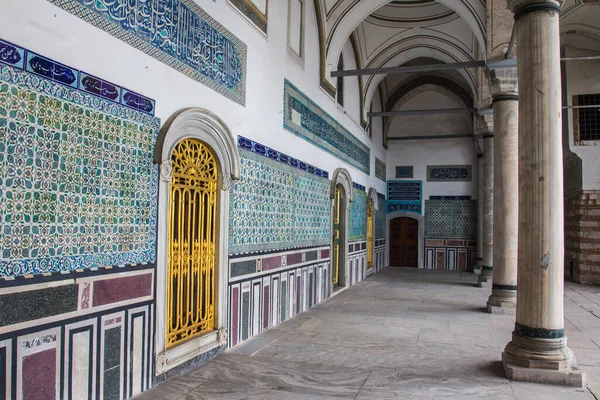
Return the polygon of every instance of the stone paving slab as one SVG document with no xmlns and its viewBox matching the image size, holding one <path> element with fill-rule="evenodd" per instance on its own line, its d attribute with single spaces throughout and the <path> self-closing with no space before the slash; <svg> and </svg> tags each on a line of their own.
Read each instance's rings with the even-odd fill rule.
<svg viewBox="0 0 600 400">
<path fill-rule="evenodd" d="M 203 366 L 140 395 L 136 399 L 146 400 L 253 399 L 262 400 L 283 399 L 316 400 L 339 399 L 501 399 L 545 399 L 592 400 L 600 397 L 600 288 L 570 283 L 565 284 L 565 326 L 569 343 L 587 377 L 587 387 L 579 389 L 509 381 L 504 376 L 500 361 L 501 352 L 510 339 L 515 316 L 486 314 L 484 307 L 491 290 L 477 287 L 477 276 L 463 273 L 396 268 L 388 268 L 306 312 L 232 349 Z"/>
</svg>

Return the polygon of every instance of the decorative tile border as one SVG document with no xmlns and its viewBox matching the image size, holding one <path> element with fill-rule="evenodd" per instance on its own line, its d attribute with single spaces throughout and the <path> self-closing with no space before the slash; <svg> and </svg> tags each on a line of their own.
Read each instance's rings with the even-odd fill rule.
<svg viewBox="0 0 600 400">
<path fill-rule="evenodd" d="M 127 2 L 110 0 L 46 0 L 106 32 L 209 87 L 241 105 L 245 105 L 246 67 L 247 46 L 213 19 L 192 0 L 128 0 Z"/>
<path fill-rule="evenodd" d="M 414 167 L 412 166 L 396 166 L 395 169 L 395 177 L 404 179 L 405 178 L 413 178 L 414 172 Z"/>
<path fill-rule="evenodd" d="M 462 239 L 472 239 L 476 237 L 477 227 L 477 201 L 469 200 L 427 200 L 425 203 L 425 238 L 438 238 L 447 239 L 451 238 Z"/>
<path fill-rule="evenodd" d="M 379 179 L 385 182 L 386 180 L 386 164 L 382 161 L 375 157 L 375 176 Z"/>
<path fill-rule="evenodd" d="M 370 175 L 370 149 L 307 96 L 285 78 L 284 85 L 284 128 L 289 131 L 355 167 L 365 173 Z"/>
<path fill-rule="evenodd" d="M 469 195 L 435 195 L 437 196 L 432 195 L 430 197 L 429 195 L 429 200 L 470 200 L 473 198 Z"/>
<path fill-rule="evenodd" d="M 265 11 L 264 13 L 256 6 L 252 0 L 227 0 L 232 5 L 242 14 L 253 24 L 261 31 L 266 35 L 267 34 L 268 12 L 268 0 L 265 0 Z"/>
<path fill-rule="evenodd" d="M 432 165 L 427 167 L 427 181 L 432 182 L 443 182 L 466 181 L 472 181 L 472 165 Z"/>
<path fill-rule="evenodd" d="M 419 214 L 423 213 L 422 212 L 421 208 L 421 204 L 408 204 L 400 203 L 388 202 L 387 207 L 387 213 L 400 212 L 413 212 Z"/>
<path fill-rule="evenodd" d="M 354 188 L 361 191 L 366 193 L 366 189 L 365 186 L 359 184 L 355 182 L 353 182 L 353 188 Z"/>
<path fill-rule="evenodd" d="M 281 163 L 304 171 L 319 177 L 328 179 L 329 175 L 327 171 L 320 169 L 289 156 L 252 140 L 238 135 L 238 147 L 263 156 Z"/>
<path fill-rule="evenodd" d="M 0 39 L 0 62 L 61 84 L 102 98 L 109 101 L 153 116 L 155 111 L 155 101 L 149 98 L 120 86 L 92 75 L 85 72 L 52 60 L 27 49 L 4 40 Z"/>
</svg>

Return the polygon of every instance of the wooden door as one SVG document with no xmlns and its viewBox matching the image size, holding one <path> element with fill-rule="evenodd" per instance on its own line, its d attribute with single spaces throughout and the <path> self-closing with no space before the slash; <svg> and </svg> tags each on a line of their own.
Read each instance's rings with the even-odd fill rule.
<svg viewBox="0 0 600 400">
<path fill-rule="evenodd" d="M 414 219 L 405 217 L 401 217 L 390 220 L 390 266 L 399 267 L 418 267 L 418 221 Z"/>
</svg>

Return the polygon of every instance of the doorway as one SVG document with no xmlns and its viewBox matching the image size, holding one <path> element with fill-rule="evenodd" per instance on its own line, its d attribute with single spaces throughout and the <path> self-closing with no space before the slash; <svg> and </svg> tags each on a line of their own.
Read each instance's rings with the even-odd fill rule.
<svg viewBox="0 0 600 400">
<path fill-rule="evenodd" d="M 406 217 L 395 218 L 390 221 L 390 260 L 389 265 L 395 267 L 418 267 L 418 220 Z"/>
</svg>

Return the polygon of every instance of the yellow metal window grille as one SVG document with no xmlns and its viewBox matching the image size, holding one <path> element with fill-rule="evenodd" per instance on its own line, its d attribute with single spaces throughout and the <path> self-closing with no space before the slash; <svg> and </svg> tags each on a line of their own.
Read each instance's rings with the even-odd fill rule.
<svg viewBox="0 0 600 400">
<path fill-rule="evenodd" d="M 218 168 L 216 160 L 208 147 L 197 139 L 185 139 L 176 145 L 172 155 L 173 168 L 170 189 L 170 200 L 168 257 L 167 316 L 167 347 L 171 347 L 184 341 L 215 329 L 215 263 L 217 184 Z"/>
<path fill-rule="evenodd" d="M 372 199 L 369 199 L 369 203 L 367 211 L 367 267 L 372 269 L 373 265 L 373 230 L 374 226 L 373 221 L 374 207 Z"/>
<path fill-rule="evenodd" d="M 332 282 L 335 287 L 338 283 L 339 277 L 340 253 L 340 233 L 341 213 L 342 189 L 338 186 L 336 186 L 335 199 L 334 209 L 333 240 L 333 249 L 332 272 Z"/>
</svg>

